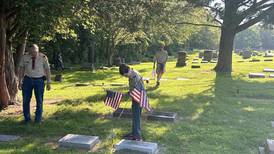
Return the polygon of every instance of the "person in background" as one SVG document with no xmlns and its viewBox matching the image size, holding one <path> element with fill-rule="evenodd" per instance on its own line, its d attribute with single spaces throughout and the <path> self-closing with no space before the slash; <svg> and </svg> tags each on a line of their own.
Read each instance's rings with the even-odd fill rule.
<svg viewBox="0 0 274 154">
<path fill-rule="evenodd" d="M 154 57 L 153 70 L 155 70 L 155 64 L 157 63 L 156 71 L 157 77 L 156 87 L 157 86 L 161 85 L 160 84 L 160 80 L 165 72 L 166 68 L 166 64 L 168 57 L 168 52 L 164 49 L 165 47 L 165 43 L 163 42 L 158 43 L 160 44 L 160 50 L 157 51 Z"/>
</svg>

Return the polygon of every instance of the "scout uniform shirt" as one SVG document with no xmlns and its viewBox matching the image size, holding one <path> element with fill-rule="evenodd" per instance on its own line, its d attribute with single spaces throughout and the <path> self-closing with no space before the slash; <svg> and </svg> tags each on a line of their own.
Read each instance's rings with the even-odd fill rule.
<svg viewBox="0 0 274 154">
<path fill-rule="evenodd" d="M 139 90 L 144 90 L 144 84 L 142 78 L 138 72 L 134 70 L 132 70 L 132 73 L 130 77 L 129 78 L 129 90 L 131 91 L 135 88 L 137 88 Z"/>
<path fill-rule="evenodd" d="M 156 62 L 157 60 L 157 63 L 165 64 L 167 60 L 168 56 L 168 54 L 166 50 L 161 49 L 162 50 L 158 50 L 160 51 L 156 52 L 154 59 Z"/>
<path fill-rule="evenodd" d="M 24 75 L 29 76 L 27 77 L 38 78 L 45 76 L 45 71 L 46 69 L 50 69 L 48 60 L 46 56 L 42 53 L 38 53 L 37 57 L 34 59 L 33 60 L 32 56 L 28 53 L 24 55 L 23 56 L 20 62 L 19 66 L 24 68 Z"/>
</svg>

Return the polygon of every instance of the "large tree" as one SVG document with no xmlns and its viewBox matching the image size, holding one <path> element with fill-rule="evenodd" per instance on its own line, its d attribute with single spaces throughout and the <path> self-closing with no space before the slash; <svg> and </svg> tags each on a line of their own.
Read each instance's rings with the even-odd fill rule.
<svg viewBox="0 0 274 154">
<path fill-rule="evenodd" d="M 214 20 L 220 24 L 221 32 L 220 42 L 219 49 L 219 55 L 218 62 L 215 68 L 214 68 L 216 72 L 226 72 L 230 73 L 232 70 L 232 55 L 233 45 L 234 39 L 236 34 L 246 29 L 255 24 L 267 19 L 269 21 L 273 20 L 272 16 L 274 12 L 274 0 L 189 0 L 189 3 L 197 7 L 204 7 L 209 8 L 212 13 Z"/>
</svg>

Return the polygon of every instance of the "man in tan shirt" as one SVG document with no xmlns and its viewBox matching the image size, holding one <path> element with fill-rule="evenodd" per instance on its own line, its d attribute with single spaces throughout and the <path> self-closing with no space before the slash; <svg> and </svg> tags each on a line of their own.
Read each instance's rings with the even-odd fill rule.
<svg viewBox="0 0 274 154">
<path fill-rule="evenodd" d="M 30 110 L 30 103 L 32 95 L 32 91 L 34 90 L 34 92 L 36 99 L 36 104 L 35 121 L 36 123 L 40 123 L 42 118 L 43 106 L 43 99 L 45 83 L 44 84 L 45 79 L 47 81 L 46 86 L 47 90 L 51 90 L 50 82 L 51 84 L 50 75 L 50 69 L 48 61 L 48 58 L 43 53 L 39 53 L 39 47 L 35 44 L 33 44 L 29 49 L 29 53 L 26 53 L 22 58 L 19 65 L 19 90 L 22 90 L 23 98 L 23 107 L 24 119 L 24 123 L 27 123 L 31 121 Z"/>
<path fill-rule="evenodd" d="M 168 54 L 166 50 L 164 50 L 165 45 L 163 44 L 165 43 L 160 43 L 160 50 L 156 52 L 155 56 L 154 57 L 153 71 L 155 68 L 155 64 L 157 63 L 156 73 L 157 75 L 157 81 L 156 86 L 159 86 L 160 84 L 160 80 L 165 71 L 166 63 L 168 58 Z"/>
</svg>

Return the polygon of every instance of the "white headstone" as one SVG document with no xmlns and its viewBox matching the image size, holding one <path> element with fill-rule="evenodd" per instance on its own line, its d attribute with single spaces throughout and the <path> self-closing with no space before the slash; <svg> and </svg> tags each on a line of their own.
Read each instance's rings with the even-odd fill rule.
<svg viewBox="0 0 274 154">
<path fill-rule="evenodd" d="M 118 143 L 115 145 L 115 151 L 118 152 L 120 150 L 129 150 L 142 152 L 150 154 L 156 154 L 158 151 L 158 144 L 156 143 L 148 142 L 138 141 L 126 140 L 124 139 L 122 140 Z"/>
<path fill-rule="evenodd" d="M 59 140 L 58 142 L 60 146 L 60 147 L 75 148 L 90 150 L 97 144 L 99 143 L 99 137 L 97 136 L 90 136 L 80 135 L 72 134 L 68 134 Z"/>
<path fill-rule="evenodd" d="M 266 72 L 274 72 L 274 69 L 271 69 L 267 68 L 262 71 Z"/>
</svg>

